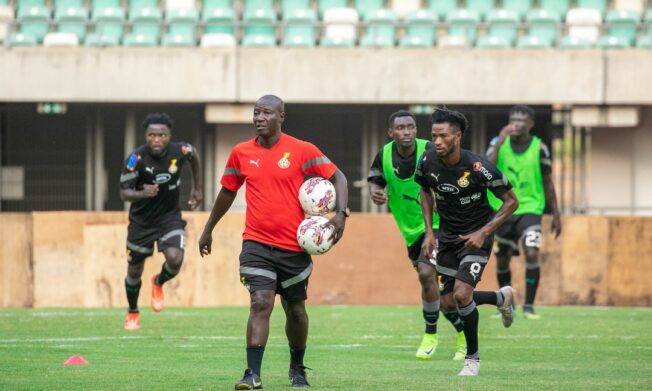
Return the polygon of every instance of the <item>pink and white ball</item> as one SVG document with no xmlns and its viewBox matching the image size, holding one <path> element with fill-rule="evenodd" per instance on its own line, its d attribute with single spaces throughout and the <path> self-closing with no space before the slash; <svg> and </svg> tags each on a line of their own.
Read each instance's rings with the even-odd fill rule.
<svg viewBox="0 0 652 391">
<path fill-rule="evenodd" d="M 306 215 L 315 216 L 320 216 L 331 212 L 334 210 L 336 202 L 336 193 L 333 184 L 329 181 L 320 177 L 314 177 L 305 181 L 300 187 L 298 196 L 302 209 Z"/>
<path fill-rule="evenodd" d="M 312 255 L 317 255 L 325 253 L 331 248 L 333 240 L 332 236 L 334 232 L 333 226 L 329 225 L 323 226 L 330 221 L 326 218 L 321 216 L 310 216 L 302 221 L 297 230 L 297 240 L 300 246 L 308 253 Z"/>
</svg>

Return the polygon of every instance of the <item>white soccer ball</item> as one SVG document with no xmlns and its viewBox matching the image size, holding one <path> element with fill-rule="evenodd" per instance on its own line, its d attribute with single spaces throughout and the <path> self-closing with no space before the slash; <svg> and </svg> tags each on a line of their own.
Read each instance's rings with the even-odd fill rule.
<svg viewBox="0 0 652 391">
<path fill-rule="evenodd" d="M 331 248 L 333 240 L 332 236 L 334 232 L 333 226 L 329 225 L 323 227 L 323 225 L 329 221 L 327 218 L 320 216 L 310 216 L 302 221 L 297 230 L 297 240 L 300 246 L 308 253 L 312 255 L 316 255 L 325 253 Z"/>
<path fill-rule="evenodd" d="M 333 211 L 335 207 L 336 199 L 336 193 L 333 184 L 329 181 L 320 177 L 314 177 L 305 181 L 300 187 L 298 197 L 303 210 L 306 215 L 320 216 Z"/>
</svg>

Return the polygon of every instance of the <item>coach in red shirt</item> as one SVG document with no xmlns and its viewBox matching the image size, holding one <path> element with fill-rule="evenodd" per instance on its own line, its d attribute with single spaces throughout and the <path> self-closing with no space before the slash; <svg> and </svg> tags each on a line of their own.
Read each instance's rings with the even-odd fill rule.
<svg viewBox="0 0 652 391">
<path fill-rule="evenodd" d="M 342 237 L 348 212 L 347 204 L 348 194 L 346 177 L 316 146 L 283 133 L 281 127 L 285 119 L 284 102 L 277 96 L 265 95 L 256 102 L 254 109 L 254 124 L 258 133 L 255 138 L 236 145 L 229 156 L 221 182 L 222 186 L 199 241 L 199 249 L 202 256 L 211 254 L 212 230 L 232 204 L 239 188 L 246 182 L 246 218 L 242 250 L 240 257 L 240 279 L 250 293 L 250 313 L 247 328 L 247 368 L 242 379 L 235 386 L 235 390 L 258 389 L 262 388 L 260 377 L 262 360 L 269 333 L 269 319 L 274 306 L 275 294 L 279 293 L 286 316 L 286 333 L 289 343 L 291 360 L 289 374 L 292 386 L 302 388 L 309 387 L 303 363 L 308 331 L 308 319 L 305 309 L 306 292 L 309 277 L 312 271 L 312 261 L 310 255 L 303 251 L 297 242 L 296 231 L 304 215 L 298 199 L 298 191 L 306 176 L 318 176 L 330 179 L 336 190 L 337 212 L 329 222 L 334 228 L 334 244 Z"/>
</svg>

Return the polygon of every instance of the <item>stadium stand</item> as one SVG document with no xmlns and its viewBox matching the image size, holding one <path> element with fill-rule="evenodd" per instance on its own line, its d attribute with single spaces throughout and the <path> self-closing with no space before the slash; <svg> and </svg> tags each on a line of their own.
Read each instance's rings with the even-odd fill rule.
<svg viewBox="0 0 652 391">
<path fill-rule="evenodd" d="M 354 0 L 355 8 L 358 12 L 359 15 L 362 20 L 366 20 L 370 17 L 375 15 L 376 11 L 378 11 L 384 8 L 384 0 Z"/>
<path fill-rule="evenodd" d="M 249 8 L 245 13 L 243 20 L 244 26 L 244 34 L 242 42 L 242 46 L 247 47 L 272 47 L 276 46 L 275 26 L 275 11 L 270 8 Z"/>
<path fill-rule="evenodd" d="M 518 14 L 517 14 L 512 11 L 503 9 L 489 11 L 491 12 L 487 15 L 488 35 L 492 38 L 499 38 L 500 41 L 504 41 L 509 46 L 513 46 L 515 43 L 518 36 L 519 20 Z"/>
<path fill-rule="evenodd" d="M 533 10 L 529 12 L 526 18 L 529 36 L 537 38 L 545 42 L 550 46 L 557 42 L 560 23 L 561 19 L 557 12 L 541 9 L 539 10 Z"/>
<path fill-rule="evenodd" d="M 633 45 L 636 41 L 638 25 L 640 21 L 640 15 L 634 11 L 618 10 L 612 10 L 608 12 L 606 20 L 607 30 L 608 36 L 615 37 L 623 37 L 627 39 L 629 46 Z"/>
<path fill-rule="evenodd" d="M 502 8 L 513 12 L 517 15 L 519 19 L 523 19 L 526 15 L 533 7 L 533 0 L 502 0 Z"/>
<path fill-rule="evenodd" d="M 457 9 L 457 0 L 428 0 L 428 8 L 436 14 L 439 20 L 445 20 L 448 14 L 453 10 Z"/>
<path fill-rule="evenodd" d="M 481 19 L 485 19 L 489 12 L 496 8 L 496 0 L 465 0 L 466 8 L 467 9 L 476 13 Z"/>
<path fill-rule="evenodd" d="M 283 47 L 314 47 L 316 42 L 316 27 L 317 17 L 314 10 L 305 8 L 298 8 L 284 13 L 284 22 Z"/>
<path fill-rule="evenodd" d="M 67 32 L 49 32 L 44 38 L 43 46 L 48 47 L 74 47 L 79 45 L 79 39 L 77 35 L 73 33 Z"/>
<path fill-rule="evenodd" d="M 163 37 L 162 42 L 163 46 L 196 46 L 197 36 L 197 28 L 199 16 L 195 9 L 171 9 L 166 12 L 166 21 L 168 25 L 168 32 Z"/>
<path fill-rule="evenodd" d="M 559 15 L 562 20 L 565 20 L 568 11 L 570 7 L 570 0 L 540 0 L 539 3 L 540 9 L 548 11 L 555 14 Z"/>
<path fill-rule="evenodd" d="M 332 9 L 343 8 L 348 8 L 348 0 L 318 0 L 318 10 L 321 17 L 324 18 L 327 11 Z"/>
<path fill-rule="evenodd" d="M 361 47 L 392 47 L 395 45 L 396 37 L 396 25 L 397 19 L 395 15 L 391 10 L 382 9 L 378 9 L 367 14 L 366 25 L 366 32 L 361 39 L 360 44 Z"/>
<path fill-rule="evenodd" d="M 88 34 L 85 41 L 86 46 L 117 46 L 122 42 L 124 31 L 125 13 L 123 9 L 109 4 L 105 7 L 99 6 L 93 10 L 92 18 L 95 29 L 94 33 Z"/>
<path fill-rule="evenodd" d="M 59 3 L 55 11 L 55 18 L 57 25 L 57 31 L 63 33 L 70 33 L 75 35 L 79 42 L 83 42 L 86 36 L 88 19 L 88 12 L 83 6 L 59 6 Z"/>
<path fill-rule="evenodd" d="M 334 8 L 326 11 L 323 18 L 324 29 L 320 41 L 320 46 L 331 47 L 350 47 L 354 46 L 357 38 L 357 26 L 359 19 L 357 11 L 352 8 Z"/>
<path fill-rule="evenodd" d="M 131 24 L 131 33 L 125 36 L 124 46 L 139 46 L 141 47 L 155 46 L 159 43 L 162 16 L 159 8 L 153 8 L 148 0 L 136 0 L 132 5 L 129 16 Z"/>
<path fill-rule="evenodd" d="M 544 39 L 538 36 L 533 36 L 529 35 L 527 36 L 523 36 L 519 37 L 516 46 L 517 48 L 528 49 L 544 49 L 551 48 L 552 44 L 550 40 Z"/>
<path fill-rule="evenodd" d="M 477 35 L 477 26 L 480 19 L 477 12 L 464 9 L 457 9 L 450 12 L 447 16 L 446 22 L 448 23 L 448 35 L 453 36 L 461 36 L 465 37 L 468 43 L 472 45 L 475 43 Z"/>
<path fill-rule="evenodd" d="M 44 37 L 49 32 L 50 10 L 43 5 L 33 4 L 27 6 L 23 5 L 19 5 L 17 19 L 19 23 L 19 32 L 26 37 L 28 36 L 34 38 L 34 41 L 38 43 L 42 43 Z M 32 38 L 28 38 L 23 42 L 32 42 Z"/>
<path fill-rule="evenodd" d="M 12 7 L 6 4 L 0 4 L 0 43 L 4 42 L 6 38 L 7 32 L 11 25 L 13 21 L 14 17 L 14 11 Z"/>
<path fill-rule="evenodd" d="M 568 11 L 566 19 L 566 22 L 568 26 L 568 34 L 572 37 L 590 42 L 591 44 L 595 44 L 598 39 L 600 32 L 600 27 L 602 19 L 599 11 L 595 9 L 575 8 Z"/>
<path fill-rule="evenodd" d="M 428 9 L 429 10 L 418 10 L 408 15 L 405 20 L 405 33 L 400 41 L 399 46 L 409 48 L 428 48 L 433 47 L 436 43 L 436 38 L 437 16 L 432 10 Z"/>
</svg>

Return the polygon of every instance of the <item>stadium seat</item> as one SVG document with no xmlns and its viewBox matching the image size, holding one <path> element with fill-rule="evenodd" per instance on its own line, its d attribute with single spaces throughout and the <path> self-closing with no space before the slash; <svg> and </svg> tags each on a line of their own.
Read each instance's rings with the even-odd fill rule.
<svg viewBox="0 0 652 391">
<path fill-rule="evenodd" d="M 70 8 L 79 8 L 84 9 L 85 5 L 83 1 L 81 0 L 57 0 L 53 2 L 54 6 L 53 8 L 55 13 Z"/>
<path fill-rule="evenodd" d="M 646 0 L 613 0 L 613 4 L 611 9 L 618 10 L 626 10 L 635 11 L 637 14 L 641 15 L 644 13 Z"/>
<path fill-rule="evenodd" d="M 243 13 L 245 14 L 249 13 L 250 14 L 255 12 L 260 9 L 271 10 L 275 12 L 274 4 L 274 0 L 244 0 L 244 9 Z"/>
<path fill-rule="evenodd" d="M 447 15 L 448 31 L 448 35 L 453 36 L 464 36 L 469 44 L 473 45 L 475 42 L 477 34 L 477 25 L 479 22 L 479 17 L 476 12 L 462 9 L 452 11 Z"/>
<path fill-rule="evenodd" d="M 163 46 L 195 46 L 197 39 L 197 30 L 198 14 L 196 10 L 192 9 L 172 9 L 167 11 L 166 16 L 166 21 L 168 25 L 168 32 L 163 38 Z"/>
<path fill-rule="evenodd" d="M 652 7 L 645 12 L 644 19 L 645 30 L 647 34 L 652 35 Z"/>
<path fill-rule="evenodd" d="M 15 0 L 15 5 L 19 13 L 22 9 L 27 9 L 33 7 L 47 7 L 46 0 Z"/>
<path fill-rule="evenodd" d="M 536 37 L 548 42 L 551 45 L 557 42 L 558 33 L 560 29 L 560 15 L 551 11 L 540 9 L 542 10 L 533 10 L 529 12 L 526 19 L 528 28 L 528 35 Z"/>
<path fill-rule="evenodd" d="M 124 40 L 123 45 L 129 47 L 153 47 L 158 45 L 158 37 L 148 34 L 131 33 L 126 36 Z"/>
<path fill-rule="evenodd" d="M 46 47 L 74 47 L 79 46 L 79 39 L 77 35 L 73 33 L 65 32 L 53 32 L 48 34 L 44 37 L 43 44 Z"/>
<path fill-rule="evenodd" d="M 436 34 L 437 16 L 432 10 L 419 10 L 408 15 L 405 20 L 405 34 L 400 41 L 399 46 L 404 47 L 418 47 L 427 48 L 432 47 L 436 42 Z"/>
<path fill-rule="evenodd" d="M 112 35 L 95 33 L 91 33 L 86 36 L 85 41 L 85 45 L 91 47 L 107 47 L 118 46 L 120 43 L 120 37 L 117 35 Z"/>
<path fill-rule="evenodd" d="M 631 47 L 629 39 L 623 36 L 601 36 L 597 43 L 597 47 L 603 49 L 625 49 Z"/>
<path fill-rule="evenodd" d="M 4 42 L 8 32 L 10 26 L 13 22 L 14 15 L 14 11 L 12 7 L 7 5 L 0 5 L 0 43 Z"/>
<path fill-rule="evenodd" d="M 359 19 L 356 9 L 350 8 L 336 8 L 328 10 L 324 15 L 323 20 L 324 28 L 320 42 L 320 46 L 345 47 L 354 46 L 357 36 L 357 26 Z"/>
<path fill-rule="evenodd" d="M 55 19 L 57 23 L 57 32 L 66 32 L 74 34 L 77 38 L 79 42 L 83 42 L 86 35 L 88 19 L 88 13 L 85 8 L 79 7 L 72 7 L 66 8 L 58 8 L 55 12 Z"/>
<path fill-rule="evenodd" d="M 637 49 L 638 48 L 642 48 L 651 49 L 652 47 L 652 36 L 648 34 L 647 35 L 643 35 L 638 37 L 636 44 Z"/>
<path fill-rule="evenodd" d="M 92 41 L 90 46 L 112 46 L 115 41 L 118 45 L 122 40 L 124 32 L 125 13 L 122 8 L 112 8 L 108 7 L 94 10 L 92 17 L 93 24 L 95 25 L 95 32 L 93 37 L 87 37 L 87 46 L 89 38 Z"/>
<path fill-rule="evenodd" d="M 488 13 L 492 10 L 496 8 L 496 0 L 466 0 L 466 8 L 467 10 L 476 12 L 480 19 L 485 19 Z"/>
<path fill-rule="evenodd" d="M 266 47 L 276 46 L 275 28 L 274 28 L 276 12 L 270 9 L 260 8 L 245 14 L 243 19 L 244 27 L 244 34 L 242 44 L 243 46 Z"/>
<path fill-rule="evenodd" d="M 452 11 L 457 9 L 457 0 L 428 0 L 428 9 L 434 12 L 437 16 L 439 20 L 445 20 L 448 14 Z"/>
<path fill-rule="evenodd" d="M 323 18 L 328 10 L 340 8 L 348 8 L 348 0 L 318 0 L 318 9 L 319 13 Z"/>
<path fill-rule="evenodd" d="M 570 0 L 539 0 L 540 9 L 548 11 L 555 14 L 559 15 L 561 20 L 565 20 L 569 7 Z"/>
<path fill-rule="evenodd" d="M 483 36 L 478 38 L 477 42 L 476 47 L 480 48 L 489 49 L 504 49 L 509 48 L 513 45 L 504 37 L 500 36 Z"/>
<path fill-rule="evenodd" d="M 9 38 L 9 45 L 12 47 L 24 47 L 37 46 L 38 42 L 36 38 L 32 35 L 24 33 L 12 33 Z"/>
<path fill-rule="evenodd" d="M 533 0 L 502 0 L 502 8 L 516 13 L 519 19 L 523 19 L 532 8 Z"/>
<path fill-rule="evenodd" d="M 384 0 L 354 0 L 355 7 L 361 19 L 365 22 L 372 14 L 373 16 L 375 12 L 384 8 Z"/>
<path fill-rule="evenodd" d="M 202 3 L 202 11 L 205 12 L 208 10 L 219 9 L 224 9 L 233 10 L 233 5 L 231 0 L 204 0 Z"/>
<path fill-rule="evenodd" d="M 517 48 L 528 49 L 544 49 L 552 47 L 552 41 L 547 39 L 543 39 L 538 36 L 520 36 L 517 41 Z"/>
<path fill-rule="evenodd" d="M 640 19 L 638 14 L 634 11 L 612 10 L 608 12 L 606 20 L 607 28 L 607 32 L 609 36 L 620 36 L 624 37 L 628 40 L 630 45 L 634 44 L 637 36 L 638 26 Z"/>
<path fill-rule="evenodd" d="M 121 8 L 121 1 L 119 0 L 92 0 L 91 3 L 91 8 L 93 12 L 103 9 L 108 8 Z"/>
<path fill-rule="evenodd" d="M 576 8 L 568 11 L 566 18 L 566 22 L 568 26 L 568 32 L 569 36 L 584 40 L 590 41 L 594 45 L 600 34 L 599 28 L 600 29 L 602 19 L 599 11 L 592 9 L 584 9 Z"/>
<path fill-rule="evenodd" d="M 18 12 L 19 32 L 29 35 L 35 38 L 40 44 L 49 30 L 50 14 L 49 10 L 45 7 L 37 6 L 32 6 L 27 8 L 19 8 Z"/>
<path fill-rule="evenodd" d="M 161 27 L 161 12 L 159 8 L 136 8 L 139 6 L 134 6 L 134 13 L 130 13 L 131 29 L 131 33 L 126 36 L 124 44 L 126 46 L 153 46 L 158 45 Z"/>
<path fill-rule="evenodd" d="M 389 7 L 396 15 L 399 19 L 403 19 L 408 16 L 408 15 L 421 9 L 421 0 L 389 0 Z"/>
<path fill-rule="evenodd" d="M 297 11 L 311 10 L 310 0 L 282 0 L 281 5 L 282 19 L 286 19 L 286 15 L 292 14 Z"/>
<path fill-rule="evenodd" d="M 465 49 L 471 46 L 465 36 L 452 36 L 448 35 L 442 37 L 439 41 L 438 46 L 439 48 L 454 49 Z"/>
<path fill-rule="evenodd" d="M 396 38 L 396 24 L 397 20 L 396 16 L 392 11 L 384 9 L 379 9 L 367 15 L 366 31 L 360 42 L 360 46 L 365 47 L 391 47 L 395 46 Z"/>
<path fill-rule="evenodd" d="M 165 6 L 164 7 L 166 12 L 173 10 L 182 10 L 195 9 L 195 0 L 165 0 L 164 2 Z"/>
<path fill-rule="evenodd" d="M 202 20 L 205 26 L 204 32 L 210 34 L 214 33 L 234 34 L 234 17 L 235 17 L 233 9 L 216 7 L 208 9 L 204 8 L 202 16 Z"/>
<path fill-rule="evenodd" d="M 593 9 L 599 12 L 601 16 L 604 16 L 607 10 L 607 0 L 577 0 L 576 5 L 577 8 L 588 9 Z"/>
<path fill-rule="evenodd" d="M 288 47 L 314 47 L 316 42 L 316 24 L 317 20 L 316 13 L 311 9 L 296 9 L 283 15 L 284 17 L 285 23 L 283 39 L 283 46 Z"/>
<path fill-rule="evenodd" d="M 158 0 L 128 0 L 129 4 L 129 19 L 132 20 L 132 15 L 136 14 L 141 14 L 143 10 L 154 10 L 154 9 L 158 10 L 160 15 L 160 9 L 158 4 Z M 151 14 L 153 11 L 149 11 Z M 148 11 L 145 11 L 146 14 Z"/>
<path fill-rule="evenodd" d="M 593 47 L 593 42 L 588 40 L 576 37 L 568 36 L 563 36 L 560 41 L 559 47 L 563 49 L 589 49 Z"/>
<path fill-rule="evenodd" d="M 202 35 L 200 42 L 200 47 L 204 48 L 219 47 L 225 48 L 223 47 L 231 48 L 236 47 L 237 42 L 233 34 L 217 33 L 210 33 Z"/>
<path fill-rule="evenodd" d="M 499 10 L 493 10 L 488 13 L 487 17 L 488 31 L 488 35 L 492 37 L 499 37 L 505 40 L 512 46 L 517 40 L 519 23 L 517 14 L 508 10 L 501 9 Z"/>
</svg>

